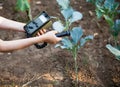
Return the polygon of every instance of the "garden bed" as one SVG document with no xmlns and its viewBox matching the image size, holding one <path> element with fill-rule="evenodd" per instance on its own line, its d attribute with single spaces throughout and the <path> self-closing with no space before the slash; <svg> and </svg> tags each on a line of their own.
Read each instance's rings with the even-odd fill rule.
<svg viewBox="0 0 120 87">
<path fill-rule="evenodd" d="M 0 87 L 17 86 L 21 86 L 26 84 L 29 87 L 29 86 L 34 87 L 36 86 L 41 87 L 74 87 L 75 79 L 74 65 L 74 61 L 71 54 L 58 48 L 54 48 L 54 45 L 48 45 L 46 48 L 42 49 L 37 49 L 33 46 L 17 51 L 9 53 L 0 53 Z M 107 24 L 104 19 L 99 20 L 96 18 L 94 6 L 88 3 L 83 0 L 71 0 L 72 6 L 83 14 L 83 19 L 79 22 L 75 23 L 83 28 L 84 34 L 85 35 L 94 35 L 94 40 L 90 41 L 79 51 L 78 56 L 78 66 L 79 74 L 78 72 L 79 80 L 79 87 L 120 87 L 120 61 L 119 61 L 105 48 L 106 44 L 110 43 L 112 44 L 113 39 L 110 37 L 109 28 Z M 15 6 L 16 0 L 1 0 L 0 2 L 0 6 L 4 8 L 0 8 L 0 15 L 4 17 L 18 21 L 25 22 L 27 22 L 27 18 L 26 13 L 22 12 L 19 12 L 15 10 Z M 32 5 L 32 14 L 34 17 L 42 11 L 45 10 L 49 15 L 61 17 L 60 14 L 59 8 L 55 0 L 50 1 L 48 0 L 32 0 L 31 7 Z M 13 40 L 23 38 L 25 38 L 25 34 L 20 32 L 6 31 L 0 31 L 0 37 L 4 40 Z M 31 82 L 28 85 L 27 82 Z"/>
</svg>

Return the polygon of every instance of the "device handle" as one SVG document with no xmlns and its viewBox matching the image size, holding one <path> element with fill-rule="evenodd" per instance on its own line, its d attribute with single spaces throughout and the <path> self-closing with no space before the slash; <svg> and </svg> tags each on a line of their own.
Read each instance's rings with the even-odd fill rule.
<svg viewBox="0 0 120 87">
<path fill-rule="evenodd" d="M 63 31 L 63 32 L 55 34 L 58 38 L 59 37 L 70 36 L 70 31 Z"/>
<path fill-rule="evenodd" d="M 42 44 L 33 44 L 35 45 L 37 49 L 41 49 L 47 46 L 47 43 L 45 42 Z"/>
<path fill-rule="evenodd" d="M 63 31 L 63 32 L 55 34 L 57 37 L 58 37 L 70 36 L 70 31 Z M 43 48 L 47 46 L 47 43 L 45 42 L 42 44 L 33 44 L 35 45 L 37 49 L 39 49 Z"/>
</svg>

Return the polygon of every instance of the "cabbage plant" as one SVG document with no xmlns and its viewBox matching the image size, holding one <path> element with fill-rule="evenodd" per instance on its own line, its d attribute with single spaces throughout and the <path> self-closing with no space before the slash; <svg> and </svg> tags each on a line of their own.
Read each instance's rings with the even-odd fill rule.
<svg viewBox="0 0 120 87">
<path fill-rule="evenodd" d="M 75 66 L 76 80 L 76 84 L 75 84 L 77 87 L 78 83 L 78 71 L 77 56 L 78 52 L 80 48 L 84 46 L 85 43 L 89 40 L 93 39 L 93 36 L 91 35 L 84 37 L 83 36 L 83 31 L 81 27 L 75 26 L 77 27 L 72 27 L 72 23 L 73 24 L 77 21 L 81 20 L 83 17 L 82 13 L 81 13 L 78 11 L 77 11 L 70 6 L 70 0 L 56 0 L 60 8 L 61 13 L 64 18 L 64 20 L 59 20 L 61 19 L 57 18 L 58 20 L 53 23 L 53 29 L 58 30 L 56 31 L 60 32 L 68 30 L 70 31 L 70 37 L 64 37 L 61 42 L 61 43 L 58 44 L 54 47 L 60 47 L 61 49 L 65 49 L 72 53 L 74 61 Z"/>
<path fill-rule="evenodd" d="M 114 46 L 113 46 L 109 44 L 106 45 L 107 49 L 113 54 L 115 55 L 117 59 L 120 59 L 118 55 L 119 51 L 119 47 L 117 43 L 118 42 L 118 38 L 120 31 L 120 19 L 116 19 L 118 15 L 119 13 L 120 15 L 120 10 L 118 10 L 118 9 L 120 5 L 120 3 L 115 1 L 116 0 L 85 0 L 88 2 L 92 3 L 94 6 L 95 4 L 96 10 L 95 9 L 97 17 L 98 18 L 104 17 L 110 28 L 109 30 L 112 36 L 113 36 L 114 42 L 115 43 Z"/>
</svg>

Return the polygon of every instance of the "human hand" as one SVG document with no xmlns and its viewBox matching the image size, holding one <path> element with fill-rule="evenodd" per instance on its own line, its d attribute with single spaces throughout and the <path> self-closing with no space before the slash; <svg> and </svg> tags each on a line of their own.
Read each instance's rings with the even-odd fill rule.
<svg viewBox="0 0 120 87">
<path fill-rule="evenodd" d="M 54 44 L 62 40 L 62 38 L 58 37 L 57 38 L 55 34 L 58 32 L 54 30 L 52 31 L 50 31 L 44 34 L 44 38 L 45 36 L 44 41 L 44 42 L 51 43 L 49 44 Z"/>
</svg>

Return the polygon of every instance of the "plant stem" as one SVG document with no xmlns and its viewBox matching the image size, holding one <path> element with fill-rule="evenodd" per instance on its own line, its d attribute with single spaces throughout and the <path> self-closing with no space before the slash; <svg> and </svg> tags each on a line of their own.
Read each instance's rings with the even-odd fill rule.
<svg viewBox="0 0 120 87">
<path fill-rule="evenodd" d="M 67 22 L 66 20 L 65 31 L 68 30 L 70 25 L 68 24 L 70 24 L 68 20 Z"/>
<path fill-rule="evenodd" d="M 118 39 L 115 35 L 114 37 L 113 35 L 115 43 L 115 47 L 117 47 L 117 43 Z"/>
<path fill-rule="evenodd" d="M 29 10 L 26 11 L 28 16 L 29 20 L 32 20 L 32 16 L 31 9 L 30 7 Z"/>
<path fill-rule="evenodd" d="M 75 87 L 77 87 L 78 83 L 78 70 L 77 57 L 77 48 L 76 46 L 73 50 L 73 53 L 72 51 L 74 60 L 75 65 L 73 66 L 75 66 L 75 70 L 76 80 Z"/>
<path fill-rule="evenodd" d="M 29 8 L 29 14 L 28 15 L 30 20 L 32 20 L 32 17 L 31 8 Z"/>
</svg>

